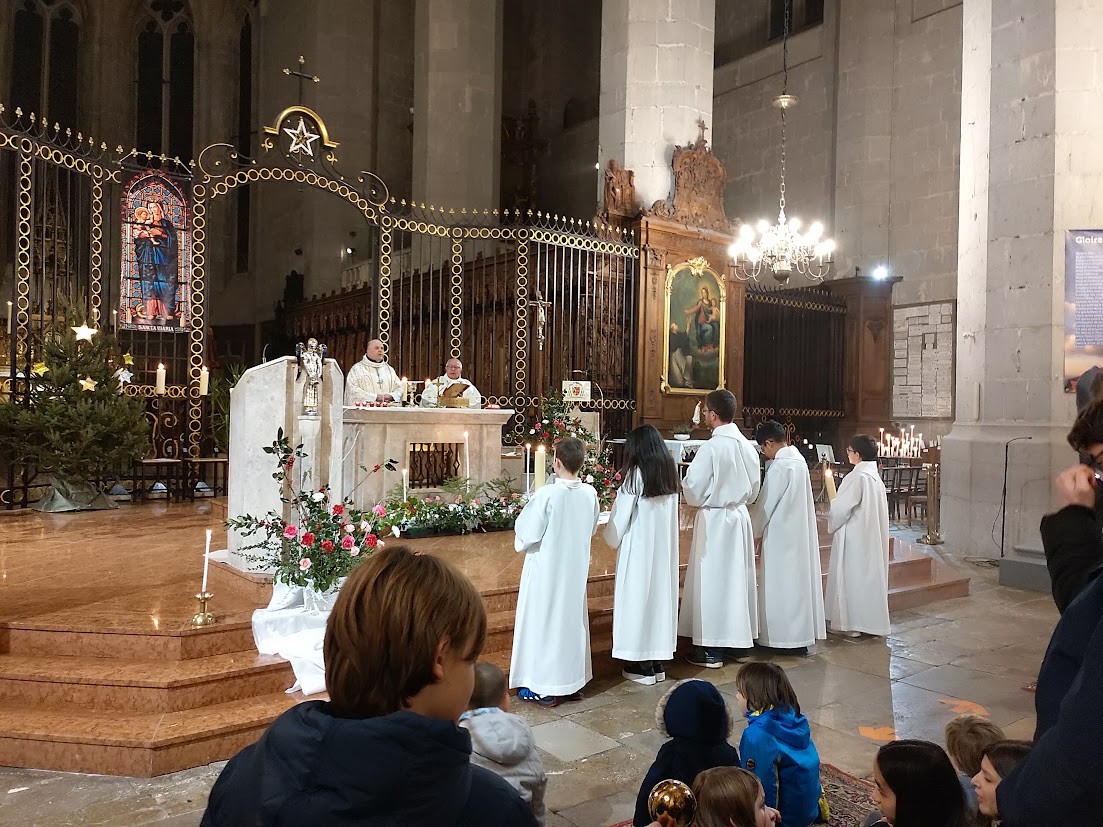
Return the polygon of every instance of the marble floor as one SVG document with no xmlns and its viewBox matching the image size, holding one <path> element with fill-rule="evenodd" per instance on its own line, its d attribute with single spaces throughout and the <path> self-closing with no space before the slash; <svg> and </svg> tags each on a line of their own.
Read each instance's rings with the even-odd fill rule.
<svg viewBox="0 0 1103 827">
<path fill-rule="evenodd" d="M 1011 737 L 1029 738 L 1034 728 L 1033 695 L 1023 689 L 1033 678 L 1058 614 L 1049 595 L 999 587 L 994 569 L 959 563 L 972 577 L 972 595 L 894 614 L 890 638 L 859 641 L 829 640 L 807 657 L 771 657 L 789 671 L 823 760 L 855 775 L 869 777 L 876 748 L 890 738 L 917 737 L 941 741 L 944 724 L 957 713 L 972 712 L 987 715 Z M 517 702 L 514 709 L 532 723 L 548 774 L 549 827 L 603 827 L 630 817 L 637 786 L 663 740 L 654 725 L 654 706 L 669 684 L 646 688 L 620 679 L 601 679 L 589 685 L 584 701 L 548 710 Z M 137 779 L 0 768 L 0 808 L 4 822 L 43 825 L 197 825 L 210 787 L 221 768 L 221 763 L 150 779 Z M 670 679 L 701 676 L 713 681 L 734 701 L 735 665 L 709 671 L 678 662 L 669 669 Z M 914 539 L 916 533 L 898 530 L 902 539 Z"/>
</svg>

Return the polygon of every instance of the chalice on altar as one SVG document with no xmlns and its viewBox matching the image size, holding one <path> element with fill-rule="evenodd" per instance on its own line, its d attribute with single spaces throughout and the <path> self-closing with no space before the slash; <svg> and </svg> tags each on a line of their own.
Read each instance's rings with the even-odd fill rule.
<svg viewBox="0 0 1103 827">
<path fill-rule="evenodd" d="M 648 796 L 648 810 L 651 818 L 663 827 L 688 827 L 693 820 L 696 809 L 696 802 L 690 787 L 678 780 L 668 779 L 657 783 Z"/>
</svg>

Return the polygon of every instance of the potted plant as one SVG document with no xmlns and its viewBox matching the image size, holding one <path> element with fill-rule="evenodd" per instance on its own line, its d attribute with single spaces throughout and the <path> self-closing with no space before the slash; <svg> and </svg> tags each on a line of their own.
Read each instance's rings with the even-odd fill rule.
<svg viewBox="0 0 1103 827">
<path fill-rule="evenodd" d="M 688 422 L 684 422 L 675 425 L 672 430 L 676 440 L 684 441 L 690 439 L 693 428 L 692 424 Z"/>
</svg>

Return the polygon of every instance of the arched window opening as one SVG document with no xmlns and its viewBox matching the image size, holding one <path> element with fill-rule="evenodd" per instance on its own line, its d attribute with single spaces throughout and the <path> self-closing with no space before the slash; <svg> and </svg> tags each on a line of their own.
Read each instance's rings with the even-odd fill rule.
<svg viewBox="0 0 1103 827">
<path fill-rule="evenodd" d="M 136 128 L 135 141 L 137 149 L 190 160 L 193 150 L 193 129 L 195 42 L 193 22 L 189 6 L 184 0 L 150 0 L 140 20 L 137 33 L 136 102 Z"/>
<path fill-rule="evenodd" d="M 20 107 L 26 113 L 35 112 L 64 127 L 75 128 L 77 123 L 78 67 L 80 40 L 80 19 L 74 7 L 60 0 L 21 0 L 17 3 L 13 23 L 12 63 L 10 101 L 13 107 Z"/>
</svg>

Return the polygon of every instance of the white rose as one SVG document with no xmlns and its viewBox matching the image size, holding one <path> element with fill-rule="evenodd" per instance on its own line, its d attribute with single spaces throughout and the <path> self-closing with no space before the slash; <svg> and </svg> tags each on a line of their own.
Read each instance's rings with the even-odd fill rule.
<svg viewBox="0 0 1103 827">
<path fill-rule="evenodd" d="M 393 536 L 398 538 L 402 535 L 398 526 L 393 526 L 391 531 Z"/>
<path fill-rule="evenodd" d="M 592 474 L 587 474 L 584 480 L 587 484 L 591 484 L 594 482 L 594 478 Z"/>
<path fill-rule="evenodd" d="M 543 419 L 542 422 L 544 424 L 549 424 L 549 420 L 547 419 Z"/>
<path fill-rule="evenodd" d="M 377 549 L 382 549 L 385 545 L 384 541 L 378 539 L 377 544 Z"/>
<path fill-rule="evenodd" d="M 344 531 L 349 534 L 354 533 L 356 527 L 351 524 L 348 524 L 344 526 Z"/>
<path fill-rule="evenodd" d="M 315 492 L 312 496 L 313 502 L 322 502 L 325 498 L 325 492 Z"/>
<path fill-rule="evenodd" d="M 368 532 L 371 527 L 369 521 L 361 521 L 359 527 L 362 532 Z"/>
<path fill-rule="evenodd" d="M 535 429 L 530 429 L 530 435 L 536 434 L 535 433 Z"/>
</svg>

